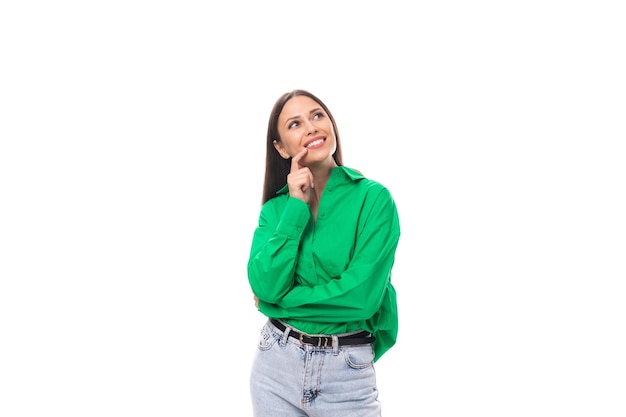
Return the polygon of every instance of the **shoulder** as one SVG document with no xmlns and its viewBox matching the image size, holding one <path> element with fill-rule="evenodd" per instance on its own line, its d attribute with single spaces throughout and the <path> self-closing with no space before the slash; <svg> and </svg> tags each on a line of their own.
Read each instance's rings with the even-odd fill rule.
<svg viewBox="0 0 626 417">
<path fill-rule="evenodd" d="M 381 183 L 367 176 L 361 171 L 357 169 L 349 167 L 343 167 L 346 173 L 354 182 L 363 187 L 373 190 L 386 191 L 388 192 L 388 189 Z"/>
<path fill-rule="evenodd" d="M 279 194 L 274 197 L 268 200 L 262 205 L 261 209 L 262 213 L 269 213 L 282 210 L 285 206 L 289 198 L 289 194 Z"/>
<path fill-rule="evenodd" d="M 340 167 L 353 193 L 359 194 L 364 201 L 369 201 L 385 204 L 385 202 L 393 202 L 393 198 L 389 189 L 379 181 L 369 178 L 359 170 L 348 167 Z"/>
</svg>

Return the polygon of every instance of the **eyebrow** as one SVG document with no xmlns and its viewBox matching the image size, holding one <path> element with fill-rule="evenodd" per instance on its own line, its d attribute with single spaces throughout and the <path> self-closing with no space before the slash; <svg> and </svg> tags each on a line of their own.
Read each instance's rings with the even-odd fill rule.
<svg viewBox="0 0 626 417">
<path fill-rule="evenodd" d="M 286 119 L 285 123 L 287 123 L 291 121 L 293 119 L 297 119 L 301 117 L 300 115 L 296 115 L 291 117 L 287 119 Z M 312 114 L 321 110 L 324 110 L 320 107 L 316 108 L 315 108 L 309 111 L 309 114 Z"/>
</svg>

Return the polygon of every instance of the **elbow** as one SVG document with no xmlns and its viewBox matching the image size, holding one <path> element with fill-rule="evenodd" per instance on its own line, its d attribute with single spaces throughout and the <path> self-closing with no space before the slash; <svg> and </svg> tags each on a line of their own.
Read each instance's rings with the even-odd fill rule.
<svg viewBox="0 0 626 417">
<path fill-rule="evenodd" d="M 265 302 L 273 304 L 277 304 L 284 296 L 287 293 L 288 289 L 281 287 L 275 282 L 269 282 L 261 276 L 249 272 L 248 276 L 251 289 L 254 295 Z"/>
<path fill-rule="evenodd" d="M 277 266 L 273 264 L 269 266 L 263 263 L 256 263 L 253 258 L 248 265 L 248 280 L 251 287 L 252 291 L 259 299 L 272 304 L 277 304 L 289 291 L 292 285 L 292 281 L 281 275 L 278 271 L 286 268 L 282 265 Z"/>
<path fill-rule="evenodd" d="M 252 290 L 255 296 L 259 299 L 267 303 L 273 304 L 277 304 L 283 297 L 285 293 L 274 291 L 269 290 L 261 286 L 252 286 Z"/>
</svg>

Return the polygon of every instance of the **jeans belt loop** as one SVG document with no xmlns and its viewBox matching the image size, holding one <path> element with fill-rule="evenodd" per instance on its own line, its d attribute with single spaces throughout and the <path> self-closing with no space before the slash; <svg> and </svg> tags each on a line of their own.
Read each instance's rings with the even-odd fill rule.
<svg viewBox="0 0 626 417">
<path fill-rule="evenodd" d="M 332 340 L 333 354 L 334 356 L 338 355 L 339 351 L 339 343 L 338 336 L 334 335 L 332 335 Z"/>
<path fill-rule="evenodd" d="M 281 346 L 285 346 L 287 344 L 290 331 L 291 331 L 291 327 L 287 326 L 286 325 L 286 329 L 283 332 L 282 337 L 281 335 L 280 342 Z"/>
</svg>

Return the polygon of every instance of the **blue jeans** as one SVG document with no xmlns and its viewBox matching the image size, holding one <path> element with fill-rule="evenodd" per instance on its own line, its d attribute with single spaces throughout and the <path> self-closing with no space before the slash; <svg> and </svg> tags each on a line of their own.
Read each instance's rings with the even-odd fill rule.
<svg viewBox="0 0 626 417">
<path fill-rule="evenodd" d="M 287 336 L 291 328 L 287 327 L 284 333 L 268 321 L 263 327 L 259 338 L 258 349 L 252 365 L 250 385 L 254 417 L 381 417 L 381 411 L 376 383 L 376 377 L 373 360 L 374 354 L 372 345 L 338 346 L 336 336 L 333 336 L 333 346 L 319 347 L 302 343 L 297 339 Z"/>
</svg>

